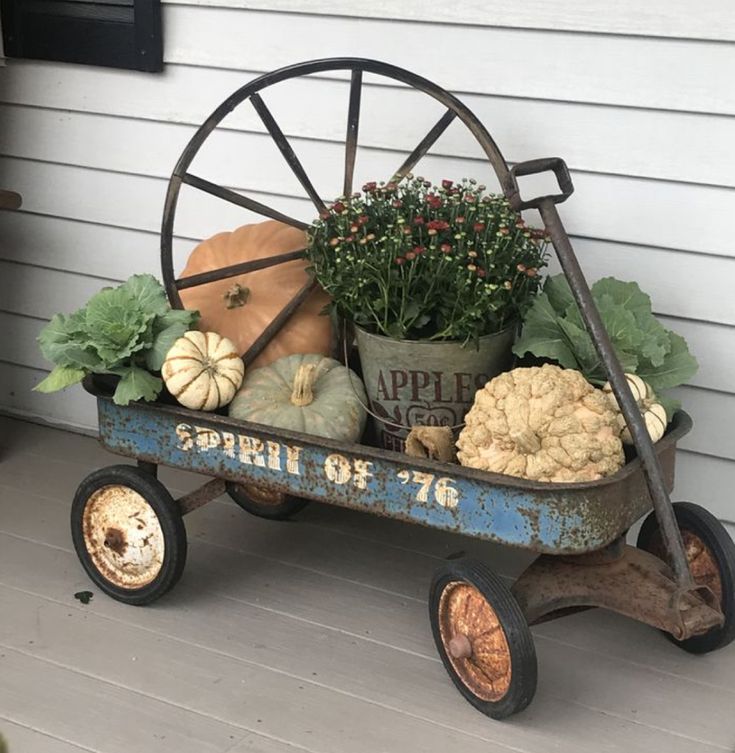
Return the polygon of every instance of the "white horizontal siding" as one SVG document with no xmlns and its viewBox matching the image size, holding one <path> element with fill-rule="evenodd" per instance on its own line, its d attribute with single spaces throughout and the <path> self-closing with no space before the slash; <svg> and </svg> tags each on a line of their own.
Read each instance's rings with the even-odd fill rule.
<svg viewBox="0 0 735 753">
<path fill-rule="evenodd" d="M 735 73 L 735 60 L 730 45 L 696 41 L 472 27 L 352 18 L 248 12 L 237 9 L 170 5 L 166 14 L 164 55 L 167 62 L 259 71 L 266 60 L 270 69 L 327 56 L 374 57 L 415 71 L 453 91 L 712 113 L 731 114 L 735 113 L 735 91 L 730 84 Z"/>
<path fill-rule="evenodd" d="M 574 170 L 729 186 L 735 185 L 732 148 L 733 128 L 730 117 L 692 113 L 595 105 L 568 102 L 468 94 L 461 98 L 490 129 L 508 160 L 515 162 L 528 159 L 530 154 L 561 154 Z M 160 76 L 143 76 L 134 72 L 67 65 L 61 78 L 55 64 L 30 61 L 12 61 L 12 75 L 0 77 L 0 102 L 14 103 L 192 125 L 199 125 L 228 94 L 256 77 L 260 73 L 170 64 Z M 367 81 L 363 95 L 364 113 L 360 128 L 360 146 L 411 150 L 440 112 L 439 105 L 416 91 L 375 85 Z M 302 138 L 343 141 L 344 120 L 333 115 L 331 104 L 348 101 L 348 82 L 309 77 L 292 81 L 263 94 L 285 133 Z M 461 128 L 450 128 L 435 146 L 432 153 L 476 158 L 478 148 Z M 252 107 L 240 107 L 224 122 L 227 128 L 262 133 L 266 130 Z M 412 118 L 378 117 L 377 113 L 412 112 Z M 314 107 L 304 107 L 304 102 L 314 103 Z"/>
<path fill-rule="evenodd" d="M 0 407 L 87 428 L 95 422 L 94 403 L 79 388 L 58 397 L 29 392 L 47 368 L 33 341 L 53 312 L 73 310 L 101 287 L 142 271 L 158 272 L 158 234 L 168 174 L 194 129 L 227 94 L 263 72 L 304 59 L 341 55 L 374 57 L 407 67 L 456 92 L 486 124 L 510 162 L 550 155 L 562 155 L 570 166 L 577 192 L 560 211 L 589 278 L 611 275 L 640 282 L 666 324 L 685 335 L 700 361 L 700 373 L 678 394 L 695 419 L 695 430 L 682 444 L 676 493 L 705 503 L 721 517 L 735 521 L 726 496 L 735 474 L 735 310 L 730 289 L 735 273 L 735 245 L 730 226 L 735 189 L 735 92 L 734 15 L 722 0 L 692 12 L 686 0 L 640 4 L 574 0 L 561 8 L 536 0 L 520 5 L 509 0 L 464 0 L 450 5 L 377 0 L 364 9 L 344 0 L 256 0 L 247 11 L 235 0 L 188 0 L 164 4 L 166 70 L 160 75 L 14 60 L 0 78 L 0 172 L 4 184 L 24 194 L 23 210 L 3 215 L 0 227 L 0 331 L 12 333 L 0 364 Z M 340 189 L 348 85 L 341 72 L 295 81 L 263 94 L 324 198 L 332 198 Z M 198 158 L 193 171 L 308 221 L 315 212 L 248 105 L 236 110 Z M 443 111 L 439 105 L 418 93 L 369 75 L 364 86 L 356 182 L 389 176 Z M 195 240 L 255 218 L 249 213 L 186 188 L 182 193 L 174 243 L 178 269 Z M 431 178 L 471 175 L 492 184 L 480 150 L 460 124 L 454 123 L 420 167 Z"/>
<path fill-rule="evenodd" d="M 643 4 L 636 0 L 622 0 L 612 3 L 607 0 L 566 0 L 562 3 L 550 3 L 546 0 L 526 0 L 522 3 L 512 0 L 464 0 L 460 3 L 427 2 L 423 0 L 407 0 L 397 3 L 392 0 L 376 0 L 358 5 L 352 0 L 248 0 L 248 8 L 268 11 L 385 19 L 398 19 L 406 21 L 564 31 L 574 31 L 712 40 L 735 40 L 735 17 L 730 0 L 710 0 L 693 14 L 691 0 L 651 0 Z M 242 0 L 163 0 L 170 4 L 218 7 L 242 8 Z"/>
</svg>

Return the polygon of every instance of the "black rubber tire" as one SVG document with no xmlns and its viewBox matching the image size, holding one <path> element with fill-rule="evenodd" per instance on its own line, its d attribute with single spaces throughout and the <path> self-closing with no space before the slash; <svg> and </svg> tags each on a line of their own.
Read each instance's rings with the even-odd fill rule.
<svg viewBox="0 0 735 753">
<path fill-rule="evenodd" d="M 227 481 L 226 488 L 228 494 L 235 503 L 243 509 L 256 516 L 272 520 L 286 520 L 308 505 L 308 500 L 283 494 L 282 501 L 275 504 L 263 504 L 252 496 L 248 495 L 243 485 Z"/>
<path fill-rule="evenodd" d="M 100 469 L 87 476 L 78 487 L 71 509 L 71 533 L 76 552 L 82 565 L 91 579 L 100 589 L 113 598 L 124 603 L 139 606 L 150 604 L 168 592 L 180 579 L 185 565 L 187 553 L 187 538 L 183 519 L 176 503 L 162 483 L 149 474 L 136 467 L 125 465 L 116 465 Z M 163 561 L 159 572 L 151 582 L 138 588 L 126 588 L 112 582 L 96 567 L 85 542 L 84 529 L 84 514 L 86 506 L 93 494 L 104 487 L 113 485 L 126 486 L 141 495 L 154 511 L 163 535 L 164 549 Z"/>
<path fill-rule="evenodd" d="M 735 544 L 722 524 L 714 515 L 699 505 L 688 502 L 680 502 L 673 505 L 677 521 L 682 532 L 689 531 L 698 537 L 710 551 L 718 567 L 722 588 L 722 599 L 721 608 L 725 617 L 724 625 L 709 632 L 680 641 L 667 632 L 663 632 L 674 644 L 691 653 L 698 654 L 708 653 L 728 645 L 735 640 Z M 654 513 L 650 513 L 644 522 L 639 533 L 637 543 L 638 548 L 660 555 L 660 538 L 658 522 Z"/>
<path fill-rule="evenodd" d="M 508 587 L 483 563 L 469 559 L 447 561 L 435 574 L 431 585 L 429 599 L 429 613 L 432 630 L 437 650 L 447 672 L 458 689 L 467 701 L 484 714 L 496 720 L 504 719 L 525 709 L 534 697 L 537 684 L 537 661 L 532 635 L 522 611 Z M 447 586 L 457 580 L 475 587 L 493 609 L 503 629 L 510 653 L 511 667 L 511 679 L 507 692 L 498 701 L 489 701 L 477 696 L 463 681 L 452 665 L 441 636 L 439 622 L 439 606 L 442 593 Z"/>
</svg>

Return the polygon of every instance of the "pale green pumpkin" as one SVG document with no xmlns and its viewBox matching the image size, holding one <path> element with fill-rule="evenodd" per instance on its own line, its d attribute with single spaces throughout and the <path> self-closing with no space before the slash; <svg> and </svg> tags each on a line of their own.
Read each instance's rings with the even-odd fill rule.
<svg viewBox="0 0 735 753">
<path fill-rule="evenodd" d="M 367 415 L 362 405 L 368 401 L 360 378 L 336 360 L 320 355 L 293 354 L 279 359 L 267 366 L 256 369 L 247 374 L 242 386 L 229 406 L 229 415 L 233 418 L 337 440 L 356 441 L 362 435 Z"/>
</svg>

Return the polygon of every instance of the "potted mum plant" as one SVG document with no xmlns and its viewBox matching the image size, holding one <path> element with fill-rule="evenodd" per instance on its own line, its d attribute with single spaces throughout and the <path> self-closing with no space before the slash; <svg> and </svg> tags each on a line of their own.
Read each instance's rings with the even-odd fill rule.
<svg viewBox="0 0 735 753">
<path fill-rule="evenodd" d="M 372 411 L 383 419 L 378 429 L 382 446 L 400 451 L 409 428 L 415 425 L 459 425 L 477 390 L 491 377 L 510 367 L 517 325 L 540 285 L 539 271 L 546 263 L 544 232 L 529 228 L 504 197 L 485 193 L 485 187 L 471 178 L 457 182 L 443 180 L 439 186 L 410 175 L 400 182 L 366 183 L 361 192 L 339 199 L 310 227 L 308 254 L 319 282 L 331 297 L 333 312 L 353 325 Z"/>
</svg>

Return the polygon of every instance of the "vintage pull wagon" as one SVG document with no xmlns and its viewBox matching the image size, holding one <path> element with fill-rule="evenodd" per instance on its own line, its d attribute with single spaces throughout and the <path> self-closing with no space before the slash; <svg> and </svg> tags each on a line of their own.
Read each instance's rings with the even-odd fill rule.
<svg viewBox="0 0 735 753">
<path fill-rule="evenodd" d="M 445 113 L 395 172 L 400 177 L 408 174 L 455 118 L 467 127 L 483 149 L 514 209 L 538 209 L 607 372 L 635 443 L 636 455 L 618 473 L 601 481 L 563 484 L 537 483 L 414 458 L 362 444 L 346 444 L 160 403 L 137 403 L 121 408 L 90 380 L 85 387 L 98 397 L 100 441 L 111 451 L 137 460 L 137 466 L 117 465 L 95 471 L 80 484 L 72 508 L 72 535 L 80 560 L 94 582 L 116 600 L 139 605 L 150 603 L 171 589 L 183 571 L 187 546 L 183 515 L 226 492 L 249 512 L 272 518 L 286 518 L 311 500 L 349 507 L 535 551 L 539 556 L 510 589 L 483 562 L 450 560 L 436 572 L 429 595 L 430 618 L 438 652 L 456 687 L 475 707 L 494 718 L 504 718 L 526 707 L 535 693 L 537 671 L 530 625 L 593 606 L 611 609 L 665 631 L 681 647 L 697 654 L 723 647 L 735 639 L 735 546 L 720 522 L 694 503 L 671 504 L 676 443 L 692 426 L 688 415 L 678 412 L 663 439 L 653 446 L 556 209 L 574 190 L 565 162 L 555 157 L 508 166 L 486 129 L 465 105 L 435 84 L 404 70 L 372 60 L 338 58 L 298 64 L 258 77 L 228 97 L 196 132 L 173 171 L 166 200 L 161 239 L 162 271 L 171 305 L 181 307 L 180 290 L 292 260 L 293 253 L 176 279 L 173 271 L 172 242 L 177 201 L 182 184 L 303 229 L 307 224 L 187 171 L 204 141 L 230 111 L 249 101 L 318 211 L 325 206 L 259 92 L 295 77 L 324 72 L 349 72 L 351 79 L 347 121 L 343 193 L 351 193 L 357 142 L 363 72 L 386 77 L 425 93 L 446 107 Z M 212 478 L 199 488 L 175 501 L 156 477 L 158 464 L 195 471 Z M 309 294 L 315 282 L 310 278 L 242 357 L 251 363 Z M 553 170 L 560 192 L 527 200 L 521 198 L 517 177 Z M 625 544 L 626 532 L 648 512 L 635 547 Z"/>
</svg>

